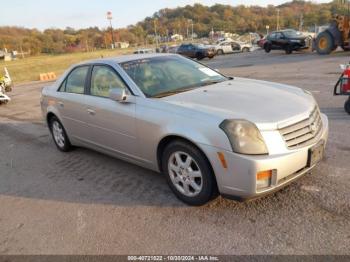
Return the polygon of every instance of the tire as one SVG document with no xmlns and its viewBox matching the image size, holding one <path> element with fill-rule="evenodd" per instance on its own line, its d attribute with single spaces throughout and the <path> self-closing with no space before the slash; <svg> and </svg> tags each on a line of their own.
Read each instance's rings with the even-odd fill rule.
<svg viewBox="0 0 350 262">
<path fill-rule="evenodd" d="M 266 53 L 270 53 L 272 48 L 271 49 L 271 45 L 268 43 L 267 42 L 264 46 L 264 49 Z"/>
<path fill-rule="evenodd" d="M 191 206 L 202 206 L 218 196 L 217 184 L 211 167 L 207 159 L 202 152 L 191 144 L 179 140 L 171 143 L 166 147 L 162 155 L 162 169 L 166 177 L 169 186 L 178 199 Z"/>
<path fill-rule="evenodd" d="M 70 142 L 66 132 L 63 126 L 56 116 L 52 116 L 49 120 L 49 128 L 53 139 L 56 146 L 60 151 L 64 152 L 68 152 L 72 150 L 72 146 Z"/>
<path fill-rule="evenodd" d="M 288 53 L 288 55 L 293 53 L 293 50 L 291 46 L 287 46 L 286 50 L 285 51 L 287 55 Z"/>
<path fill-rule="evenodd" d="M 244 53 L 250 52 L 250 49 L 248 47 L 244 47 L 242 50 L 243 54 Z"/>
<path fill-rule="evenodd" d="M 224 55 L 224 54 L 223 50 L 219 49 L 217 52 L 217 55 Z"/>
<path fill-rule="evenodd" d="M 350 97 L 345 103 L 344 108 L 347 113 L 350 114 Z"/>
<path fill-rule="evenodd" d="M 325 32 L 322 32 L 317 36 L 315 46 L 316 44 L 316 50 L 318 54 L 325 55 L 330 54 L 333 50 L 337 49 L 336 48 L 333 37 L 328 31 L 323 31 Z"/>
</svg>

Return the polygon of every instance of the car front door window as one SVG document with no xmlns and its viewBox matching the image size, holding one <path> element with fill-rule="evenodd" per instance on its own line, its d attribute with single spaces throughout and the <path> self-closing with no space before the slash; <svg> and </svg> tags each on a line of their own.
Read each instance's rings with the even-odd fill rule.
<svg viewBox="0 0 350 262">
<path fill-rule="evenodd" d="M 112 89 L 118 88 L 122 89 L 127 90 L 125 83 L 123 81 L 116 73 L 113 69 L 107 66 L 94 66 L 92 73 L 90 94 L 94 96 L 104 97 L 108 98 L 111 90 Z"/>
</svg>

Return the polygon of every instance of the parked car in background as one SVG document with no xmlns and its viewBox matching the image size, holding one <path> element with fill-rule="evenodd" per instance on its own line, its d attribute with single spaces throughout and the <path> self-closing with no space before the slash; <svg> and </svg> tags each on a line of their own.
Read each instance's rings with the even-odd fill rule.
<svg viewBox="0 0 350 262">
<path fill-rule="evenodd" d="M 297 51 L 303 49 L 305 49 L 309 47 L 306 40 L 307 36 L 306 36 L 296 30 L 288 29 L 287 30 L 277 31 L 271 33 L 267 36 L 266 41 L 264 44 L 264 50 L 268 53 L 272 50 L 285 50 L 286 54 L 290 54 L 294 51 Z"/>
<path fill-rule="evenodd" d="M 151 49 L 139 49 L 135 51 L 134 50 L 134 54 L 144 54 L 155 53 L 155 50 Z"/>
<path fill-rule="evenodd" d="M 178 48 L 177 52 L 178 54 L 191 58 L 195 58 L 199 60 L 206 58 L 212 59 L 216 54 L 215 50 L 214 48 L 210 46 L 206 46 L 201 44 L 183 44 Z"/>
<path fill-rule="evenodd" d="M 265 44 L 267 41 L 266 37 L 264 37 L 260 39 L 257 43 L 258 47 L 262 48 L 263 50 L 265 45 Z"/>
<path fill-rule="evenodd" d="M 179 47 L 180 46 L 174 45 L 170 46 L 169 45 L 168 52 L 169 53 L 171 53 L 176 54 Z"/>
<path fill-rule="evenodd" d="M 243 52 L 248 52 L 252 51 L 253 46 L 251 44 L 237 41 L 225 41 L 221 42 L 215 46 L 216 53 L 219 55 L 234 53 Z"/>
<path fill-rule="evenodd" d="M 178 55 L 166 54 L 143 54 L 88 61 L 71 67 L 56 83 L 43 89 L 41 100 L 42 113 L 58 149 L 64 152 L 71 150 L 73 145 L 87 147 L 164 174 L 171 189 L 178 198 L 190 205 L 202 205 L 215 198 L 218 194 L 238 200 L 244 200 L 263 196 L 282 188 L 309 172 L 322 160 L 328 137 L 328 120 L 326 115 L 322 114 L 312 94 L 300 88 L 269 82 L 239 78 L 227 77 L 208 67 Z"/>
</svg>

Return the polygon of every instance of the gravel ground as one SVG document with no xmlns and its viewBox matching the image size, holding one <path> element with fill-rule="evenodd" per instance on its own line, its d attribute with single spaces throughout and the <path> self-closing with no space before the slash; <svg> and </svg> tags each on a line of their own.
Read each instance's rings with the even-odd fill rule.
<svg viewBox="0 0 350 262">
<path fill-rule="evenodd" d="M 163 176 L 158 174 L 86 149 L 78 149 L 68 154 L 58 152 L 40 118 L 39 97 L 43 83 L 32 83 L 16 86 L 11 96 L 13 100 L 9 105 L 0 107 L 0 254 L 205 254 L 350 254 L 350 116 L 343 111 L 344 97 L 332 97 L 332 88 L 340 73 L 339 64 L 349 60 L 348 52 L 325 56 L 299 53 L 288 56 L 281 52 L 264 53 L 259 51 L 254 53 L 222 56 L 205 62 L 229 75 L 260 79 L 295 85 L 312 91 L 319 103 L 322 111 L 330 118 L 330 137 L 325 160 L 310 174 L 275 194 L 248 203 L 240 203 L 220 198 L 201 208 L 188 207 L 179 202 L 170 191 Z"/>
</svg>

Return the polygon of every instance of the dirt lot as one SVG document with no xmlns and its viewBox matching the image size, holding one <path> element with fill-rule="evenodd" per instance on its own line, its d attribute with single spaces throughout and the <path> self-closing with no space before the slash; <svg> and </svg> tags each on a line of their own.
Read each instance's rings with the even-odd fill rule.
<svg viewBox="0 0 350 262">
<path fill-rule="evenodd" d="M 273 52 L 268 55 L 262 52 L 219 57 L 206 62 L 226 74 L 274 81 L 299 86 L 313 92 L 322 110 L 330 119 L 330 136 L 326 158 L 315 171 L 290 186 L 275 194 L 249 203 L 238 203 L 220 198 L 206 206 L 199 208 L 188 207 L 179 202 L 168 189 L 164 176 L 86 149 L 78 149 L 68 154 L 58 152 L 41 122 L 39 107 L 39 97 L 43 83 L 18 84 L 11 95 L 13 100 L 9 105 L 0 107 L 0 254 L 209 254 L 350 254 L 350 116 L 343 111 L 345 97 L 332 97 L 332 88 L 340 73 L 339 64 L 349 61 L 349 53 L 343 53 L 322 57 L 315 54 L 295 54 L 288 56 L 281 52 Z"/>
</svg>

